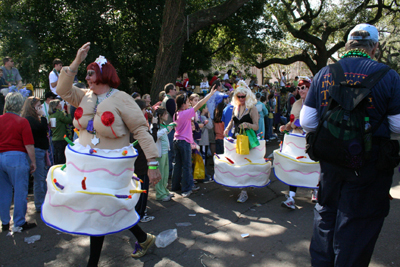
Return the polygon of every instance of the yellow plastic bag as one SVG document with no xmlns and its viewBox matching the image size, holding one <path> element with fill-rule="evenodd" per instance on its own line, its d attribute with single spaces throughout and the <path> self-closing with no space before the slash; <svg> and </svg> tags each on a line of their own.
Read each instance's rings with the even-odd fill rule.
<svg viewBox="0 0 400 267">
<path fill-rule="evenodd" d="M 236 149 L 236 153 L 242 155 L 248 155 L 249 153 L 249 139 L 242 127 L 242 129 L 240 131 L 239 135 L 237 135 Z"/>
<path fill-rule="evenodd" d="M 193 178 L 196 180 L 201 180 L 205 179 L 205 168 L 202 156 L 199 154 L 198 150 L 192 150 L 192 162 L 194 167 L 193 174 Z"/>
</svg>

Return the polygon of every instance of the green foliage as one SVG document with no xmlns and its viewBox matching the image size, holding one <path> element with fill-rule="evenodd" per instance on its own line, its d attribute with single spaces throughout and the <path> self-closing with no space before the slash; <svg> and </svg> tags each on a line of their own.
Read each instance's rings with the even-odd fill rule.
<svg viewBox="0 0 400 267">
<path fill-rule="evenodd" d="M 146 1 L 102 0 L 98 1 L 86 0 L 77 1 L 73 0 L 41 0 L 13 1 L 7 0 L 0 3 L 0 19 L 1 49 L 1 56 L 10 55 L 15 59 L 24 81 L 33 83 L 35 87 L 40 85 L 48 87 L 48 74 L 52 69 L 52 62 L 55 57 L 60 58 L 66 66 L 74 59 L 77 49 L 85 43 L 91 41 L 91 50 L 86 61 L 81 65 L 87 65 L 100 55 L 105 56 L 114 66 L 117 70 L 121 79 L 120 89 L 129 91 L 131 85 L 135 83 L 138 87 L 143 89 L 147 88 L 154 68 L 160 30 L 160 25 L 164 0 L 152 0 L 151 8 Z M 79 80 L 83 81 L 86 74 L 85 66 L 81 66 L 78 75 Z"/>
<path fill-rule="evenodd" d="M 91 50 L 86 60 L 81 66 L 78 73 L 78 80 L 84 81 L 86 73 L 85 66 L 92 62 L 100 55 L 105 56 L 116 68 L 121 80 L 120 89 L 130 92 L 134 90 L 147 94 L 150 90 L 150 84 L 155 65 L 160 33 L 163 10 L 165 0 L 137 1 L 111 0 L 17 0 L 2 0 L 0 4 L 0 35 L 0 56 L 13 56 L 24 82 L 31 82 L 37 87 L 49 88 L 48 77 L 54 58 L 60 58 L 66 66 L 74 59 L 77 49 L 87 42 L 91 42 Z M 211 68 L 213 60 L 228 61 L 235 57 L 239 59 L 238 64 L 252 64 L 257 61 L 258 53 L 264 51 L 269 44 L 266 39 L 279 39 L 284 35 L 270 15 L 264 12 L 265 0 L 252 0 L 246 4 L 236 13 L 232 15 L 222 23 L 213 25 L 191 35 L 189 41 L 185 43 L 179 73 L 189 72 L 192 84 L 199 83 L 201 78 L 198 70 L 207 70 Z M 185 13 L 188 15 L 221 4 L 227 0 L 187 0 Z"/>
</svg>

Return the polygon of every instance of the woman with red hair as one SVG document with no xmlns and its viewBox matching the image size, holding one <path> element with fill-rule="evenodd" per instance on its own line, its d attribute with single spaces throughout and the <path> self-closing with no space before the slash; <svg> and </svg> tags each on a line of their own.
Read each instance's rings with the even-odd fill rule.
<svg viewBox="0 0 400 267">
<path fill-rule="evenodd" d="M 51 202 L 47 207 L 45 202 L 42 215 L 47 225 L 68 233 L 76 233 L 90 236 L 90 255 L 88 266 L 97 266 L 99 259 L 105 235 L 129 229 L 137 239 L 135 250 L 131 256 L 136 258 L 144 256 L 148 249 L 155 243 L 155 236 L 144 232 L 137 224 L 140 218 L 134 208 L 136 203 L 128 201 L 138 201 L 137 192 L 143 190 L 129 190 L 129 186 L 135 177 L 133 173 L 134 160 L 137 154 L 130 143 L 130 132 L 139 141 L 147 160 L 149 182 L 155 185 L 160 181 L 161 177 L 156 159 L 158 155 L 157 148 L 152 137 L 148 131 L 147 123 L 144 116 L 136 116 L 142 112 L 134 99 L 124 92 L 116 89 L 120 84 L 120 80 L 114 67 L 105 57 L 101 56 L 87 66 L 87 72 L 86 79 L 89 89 L 83 89 L 73 86 L 73 81 L 80 64 L 86 59 L 91 43 L 87 43 L 78 50 L 75 60 L 68 67 L 64 67 L 61 71 L 57 88 L 57 93 L 65 100 L 77 108 L 75 112 L 74 126 L 79 130 L 79 138 L 74 143 L 69 145 L 66 150 L 71 159 L 67 159 L 66 170 L 67 175 L 73 167 L 69 161 L 75 160 L 75 164 L 81 164 L 81 169 L 82 176 L 89 176 L 92 171 L 99 171 L 92 178 L 101 179 L 93 184 L 89 184 L 89 177 L 82 180 L 82 191 L 76 192 L 74 198 L 68 199 L 62 195 L 60 189 L 53 198 L 59 197 L 58 201 L 64 201 L 63 205 L 67 206 L 83 198 L 84 193 L 91 194 L 87 201 L 81 201 L 83 205 L 90 202 L 92 206 L 97 203 L 101 203 L 103 211 L 120 209 L 128 211 L 123 220 L 117 219 L 118 211 L 96 220 L 95 214 L 89 214 L 85 217 L 79 213 L 73 213 L 71 218 L 64 216 L 68 223 L 56 221 L 56 218 L 51 218 Z M 127 167 L 127 170 L 118 175 L 107 170 L 113 165 Z M 97 163 L 102 158 L 106 159 L 102 166 L 98 164 L 94 170 L 86 169 L 88 165 Z M 110 232 L 108 220 L 115 217 L 113 225 L 117 225 L 117 229 Z M 108 193 L 113 189 L 106 186 L 109 181 L 120 193 Z M 115 157 L 107 156 L 108 153 L 118 153 Z M 65 184 L 65 189 L 70 188 L 75 184 Z M 74 229 L 69 231 L 71 225 L 76 225 Z M 69 212 L 64 209 L 56 212 Z M 123 192 L 130 195 L 119 195 Z M 110 166 L 105 166 L 109 162 Z M 140 189 L 139 184 L 136 188 Z M 79 163 L 77 158 L 81 159 Z M 121 175 L 126 172 L 125 176 Z"/>
<path fill-rule="evenodd" d="M 297 89 L 300 95 L 300 99 L 294 103 L 291 111 L 290 120 L 287 124 L 280 127 L 280 132 L 286 131 L 290 131 L 293 133 L 298 133 L 302 134 L 303 130 L 300 125 L 300 112 L 311 85 L 309 81 L 305 80 L 301 80 L 298 84 Z M 293 198 L 296 195 L 297 187 L 293 186 L 289 186 L 289 196 L 287 196 L 287 200 L 282 202 L 282 206 L 291 209 L 295 210 L 295 202 Z M 317 189 L 314 189 L 312 195 L 312 201 L 315 202 L 317 201 Z"/>
</svg>

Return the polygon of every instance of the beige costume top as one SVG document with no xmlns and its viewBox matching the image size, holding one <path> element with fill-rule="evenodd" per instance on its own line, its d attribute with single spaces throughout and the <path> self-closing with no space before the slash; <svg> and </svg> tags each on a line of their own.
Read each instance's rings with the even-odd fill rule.
<svg viewBox="0 0 400 267">
<path fill-rule="evenodd" d="M 131 96 L 121 91 L 117 91 L 101 102 L 97 107 L 96 115 L 94 111 L 98 96 L 88 89 L 81 89 L 72 85 L 74 77 L 66 73 L 66 69 L 64 67 L 61 71 L 57 88 L 57 94 L 72 105 L 82 111 L 82 115 L 78 120 L 76 114 L 73 122 L 74 126 L 80 131 L 79 143 L 84 146 L 90 145 L 92 148 L 111 149 L 118 149 L 129 145 L 129 134 L 131 131 L 139 142 L 145 154 L 147 159 L 154 158 L 158 156 L 157 148 L 152 137 L 148 132 L 146 120 L 139 107 Z M 93 125 L 96 132 L 96 136 L 86 130 L 88 123 L 94 117 Z M 95 145 L 91 142 L 94 137 L 99 138 L 99 143 Z"/>
</svg>

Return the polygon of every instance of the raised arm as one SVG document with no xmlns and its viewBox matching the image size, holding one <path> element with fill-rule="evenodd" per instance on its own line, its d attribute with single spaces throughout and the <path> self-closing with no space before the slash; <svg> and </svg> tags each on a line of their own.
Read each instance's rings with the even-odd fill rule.
<svg viewBox="0 0 400 267">
<path fill-rule="evenodd" d="M 77 74 L 78 68 L 82 61 L 85 59 L 90 48 L 90 42 L 88 42 L 79 49 L 77 53 L 76 57 L 69 67 L 64 67 L 61 71 L 58 82 L 56 91 L 61 97 L 72 105 L 77 107 L 88 90 L 77 88 L 72 85 L 74 80 L 75 75 Z"/>
<path fill-rule="evenodd" d="M 195 112 L 201 108 L 199 107 L 202 107 L 205 103 L 206 105 L 206 103 L 217 90 L 216 88 L 215 90 L 215 84 L 212 88 L 210 93 L 196 104 L 194 107 L 194 110 Z"/>
</svg>

